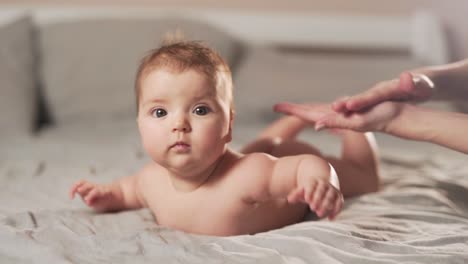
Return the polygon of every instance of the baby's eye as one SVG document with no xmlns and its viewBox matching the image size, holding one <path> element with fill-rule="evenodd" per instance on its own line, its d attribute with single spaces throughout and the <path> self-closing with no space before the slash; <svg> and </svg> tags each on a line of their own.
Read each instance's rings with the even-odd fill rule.
<svg viewBox="0 0 468 264">
<path fill-rule="evenodd" d="M 164 116 L 167 115 L 167 111 L 163 109 L 159 108 L 156 108 L 158 109 L 154 109 L 152 112 L 152 115 L 155 117 L 159 118 Z"/>
<path fill-rule="evenodd" d="M 198 115 L 204 115 L 208 114 L 211 110 L 208 107 L 204 106 L 198 106 L 200 107 L 196 107 L 196 108 L 193 112 Z"/>
</svg>

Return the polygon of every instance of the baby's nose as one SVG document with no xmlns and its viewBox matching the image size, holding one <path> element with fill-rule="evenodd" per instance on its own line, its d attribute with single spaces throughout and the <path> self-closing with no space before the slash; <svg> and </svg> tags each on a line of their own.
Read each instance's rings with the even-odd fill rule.
<svg viewBox="0 0 468 264">
<path fill-rule="evenodd" d="M 172 132 L 190 132 L 191 130 L 191 129 L 190 125 L 188 121 L 184 119 L 180 119 L 175 122 Z"/>
</svg>

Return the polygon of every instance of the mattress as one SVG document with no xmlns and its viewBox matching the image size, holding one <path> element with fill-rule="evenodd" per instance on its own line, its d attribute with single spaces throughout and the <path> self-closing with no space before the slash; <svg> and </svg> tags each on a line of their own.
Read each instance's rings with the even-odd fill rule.
<svg viewBox="0 0 468 264">
<path fill-rule="evenodd" d="M 379 135 L 382 183 L 378 192 L 347 199 L 343 210 L 334 221 L 316 219 L 312 213 L 300 223 L 263 233 L 228 237 L 216 237 L 190 234 L 158 225 L 150 211 L 146 209 L 113 213 L 96 213 L 86 207 L 79 199 L 69 200 L 68 191 L 71 184 L 82 177 L 98 182 L 106 182 L 133 173 L 148 161 L 139 142 L 135 121 L 104 124 L 78 124 L 64 128 L 51 128 L 43 131 L 36 139 L 2 145 L 0 168 L 0 263 L 7 263 L 247 263 L 466 263 L 468 258 L 468 169 L 466 156 L 436 146 Z M 339 140 L 330 134 L 308 131 L 300 137 L 331 155 L 339 152 Z M 255 137 L 262 126 L 240 124 L 235 128 L 233 148 L 238 148 Z"/>
</svg>

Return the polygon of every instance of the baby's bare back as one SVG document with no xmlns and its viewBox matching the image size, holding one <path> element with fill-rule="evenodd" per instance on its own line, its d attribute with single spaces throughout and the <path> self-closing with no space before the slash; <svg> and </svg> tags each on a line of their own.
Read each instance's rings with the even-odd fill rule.
<svg viewBox="0 0 468 264">
<path fill-rule="evenodd" d="M 286 198 L 257 202 L 246 199 L 245 190 L 246 185 L 252 183 L 247 178 L 254 177 L 264 170 L 258 166 L 253 166 L 253 162 L 245 162 L 249 158 L 231 155 L 222 167 L 218 169 L 218 173 L 196 190 L 189 192 L 182 192 L 175 190 L 167 173 L 164 168 L 156 164 L 150 166 L 142 176 L 142 180 L 140 186 L 142 195 L 155 216 L 158 224 L 165 226 L 192 233 L 224 236 L 228 235 L 251 234 L 278 228 L 301 221 L 307 211 L 305 204 L 289 204 Z"/>
</svg>

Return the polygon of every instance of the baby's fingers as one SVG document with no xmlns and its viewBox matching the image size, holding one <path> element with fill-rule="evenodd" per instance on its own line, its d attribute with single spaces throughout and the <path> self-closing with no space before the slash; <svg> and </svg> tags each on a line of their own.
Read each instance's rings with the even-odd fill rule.
<svg viewBox="0 0 468 264">
<path fill-rule="evenodd" d="M 316 211 L 317 211 L 317 215 L 321 217 L 326 215 L 332 210 L 333 210 L 334 203 L 336 199 L 337 195 L 337 191 L 332 188 L 328 188 L 323 198 L 319 203 L 317 206 Z"/>
<path fill-rule="evenodd" d="M 99 192 L 97 188 L 93 189 L 83 198 L 85 202 L 88 206 L 91 206 L 99 195 Z"/>
<path fill-rule="evenodd" d="M 326 192 L 326 186 L 323 182 L 319 182 L 317 183 L 316 183 L 315 187 L 311 196 L 313 196 L 306 202 L 308 202 L 310 209 L 317 213 L 318 213 L 317 210 L 319 205 L 323 199 L 324 196 Z"/>
<path fill-rule="evenodd" d="M 87 196 L 89 192 L 95 188 L 95 185 L 91 183 L 87 182 L 77 188 L 77 192 L 83 197 Z"/>
<path fill-rule="evenodd" d="M 296 203 L 303 200 L 304 194 L 304 188 L 300 187 L 299 187 L 295 189 L 288 195 L 287 199 L 289 203 Z"/>
<path fill-rule="evenodd" d="M 313 198 L 314 193 L 317 187 L 317 182 L 314 181 L 309 185 L 304 188 L 305 190 L 304 195 L 304 199 L 302 200 L 308 204 L 310 204 Z"/>
<path fill-rule="evenodd" d="M 336 216 L 341 210 L 344 202 L 343 197 L 341 193 L 335 201 L 334 207 L 333 211 L 329 214 L 329 218 L 330 220 L 334 220 Z"/>
<path fill-rule="evenodd" d="M 80 187 L 85 183 L 87 182 L 85 180 L 81 180 L 79 181 L 72 185 L 72 186 L 69 193 L 71 199 L 73 199 L 79 187 Z"/>
</svg>

